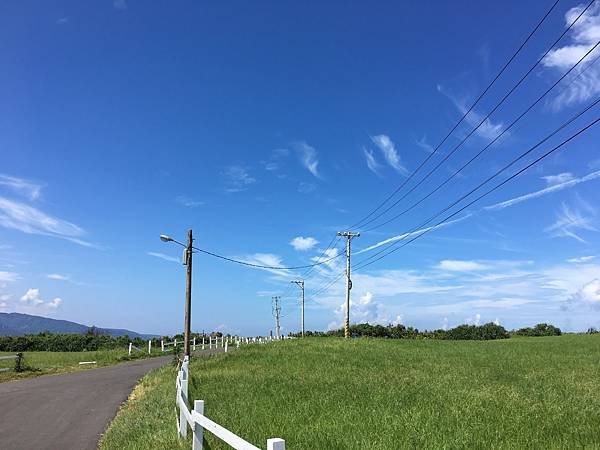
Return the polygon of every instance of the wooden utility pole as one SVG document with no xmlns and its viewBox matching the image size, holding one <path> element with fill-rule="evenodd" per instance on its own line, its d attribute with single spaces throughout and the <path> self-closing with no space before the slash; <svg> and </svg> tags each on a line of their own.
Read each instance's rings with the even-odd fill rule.
<svg viewBox="0 0 600 450">
<path fill-rule="evenodd" d="M 350 277 L 351 263 L 350 265 L 351 260 L 350 258 L 351 252 L 351 240 L 355 237 L 359 237 L 361 233 L 346 231 L 344 232 L 338 232 L 337 235 L 339 236 L 346 237 L 347 241 L 346 256 L 347 260 L 346 273 L 346 293 L 344 329 L 344 334 L 345 338 L 349 338 L 350 314 L 350 291 L 352 288 L 352 282 Z"/>
<path fill-rule="evenodd" d="M 191 319 L 191 300 L 192 278 L 192 271 L 193 239 L 192 231 L 191 228 L 188 232 L 188 242 L 185 251 L 185 258 L 184 263 L 187 267 L 186 276 L 185 308 L 184 340 L 184 356 L 190 357 L 190 352 Z"/>
<path fill-rule="evenodd" d="M 305 298 L 304 291 L 305 293 L 304 286 L 304 280 L 295 280 L 290 282 L 293 283 L 299 286 L 301 290 L 301 337 L 304 337 L 305 326 L 304 325 L 304 302 Z"/>
</svg>

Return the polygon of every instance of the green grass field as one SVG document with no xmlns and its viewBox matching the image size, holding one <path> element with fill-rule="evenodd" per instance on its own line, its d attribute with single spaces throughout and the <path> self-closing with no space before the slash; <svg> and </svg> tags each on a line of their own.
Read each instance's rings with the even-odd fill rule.
<svg viewBox="0 0 600 450">
<path fill-rule="evenodd" d="M 228 354 L 206 359 L 197 358 L 191 365 L 190 399 L 205 399 L 205 415 L 263 449 L 268 437 L 283 437 L 289 450 L 302 450 L 431 448 L 436 449 L 465 448 L 600 448 L 600 335 L 566 335 L 546 338 L 515 338 L 498 341 L 378 340 L 306 339 L 249 347 Z M 174 392 L 175 368 L 165 366 L 144 378 L 105 435 L 100 448 L 105 450 L 191 448 L 190 441 L 179 442 L 175 431 Z M 214 450 L 228 448 L 208 435 L 206 448 Z"/>
<path fill-rule="evenodd" d="M 0 382 L 29 377 L 47 374 L 52 374 L 68 372 L 78 370 L 82 370 L 114 364 L 131 359 L 149 356 L 145 353 L 137 352 L 133 352 L 130 358 L 126 349 L 116 349 L 114 350 L 106 350 L 79 352 L 24 352 L 24 364 L 36 370 L 29 370 L 19 373 L 12 371 L 0 372 Z M 0 360 L 0 368 L 10 367 L 14 367 L 14 360 Z M 82 361 L 96 361 L 98 364 L 88 365 L 78 365 Z M 16 353 L 0 352 L 0 356 L 9 355 L 13 355 Z M 153 353 L 153 356 L 158 356 L 160 351 Z"/>
</svg>

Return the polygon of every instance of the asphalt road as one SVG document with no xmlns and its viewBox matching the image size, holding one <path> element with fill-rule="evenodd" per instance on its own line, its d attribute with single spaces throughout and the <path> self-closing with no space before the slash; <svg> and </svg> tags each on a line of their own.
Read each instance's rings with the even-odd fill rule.
<svg viewBox="0 0 600 450">
<path fill-rule="evenodd" d="M 0 383 L 0 450 L 23 450 L 28 449 L 45 450 L 92 450 L 97 448 L 98 440 L 116 414 L 120 406 L 127 398 L 141 377 L 151 370 L 168 363 L 172 360 L 172 356 L 166 356 L 134 361 L 106 367 L 58 375 L 41 376 L 36 378 Z"/>
</svg>

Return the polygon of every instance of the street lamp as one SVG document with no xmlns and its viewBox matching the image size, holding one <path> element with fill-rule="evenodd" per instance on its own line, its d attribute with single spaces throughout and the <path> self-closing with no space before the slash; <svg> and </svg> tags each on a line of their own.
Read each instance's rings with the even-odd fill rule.
<svg viewBox="0 0 600 450">
<path fill-rule="evenodd" d="M 186 276 L 185 309 L 184 338 L 184 357 L 190 357 L 190 346 L 191 324 L 191 290 L 192 268 L 193 242 L 192 232 L 191 228 L 188 232 L 188 241 L 187 245 L 184 244 L 166 235 L 161 234 L 160 237 L 161 241 L 166 242 L 173 242 L 185 248 L 185 254 L 184 263 L 187 267 Z"/>
</svg>

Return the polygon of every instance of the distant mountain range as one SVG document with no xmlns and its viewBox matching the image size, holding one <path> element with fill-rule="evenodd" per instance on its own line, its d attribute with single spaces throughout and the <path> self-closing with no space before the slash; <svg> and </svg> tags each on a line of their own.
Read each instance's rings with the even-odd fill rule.
<svg viewBox="0 0 600 450">
<path fill-rule="evenodd" d="M 53 319 L 39 316 L 17 313 L 0 313 L 0 335 L 11 336 L 19 336 L 27 334 L 36 334 L 41 332 L 62 333 L 85 334 L 90 328 L 90 326 L 64 320 Z M 96 332 L 117 337 L 127 335 L 132 338 L 136 338 L 149 339 L 157 335 L 142 334 L 123 329 L 118 329 L 102 328 L 96 327 Z"/>
</svg>

